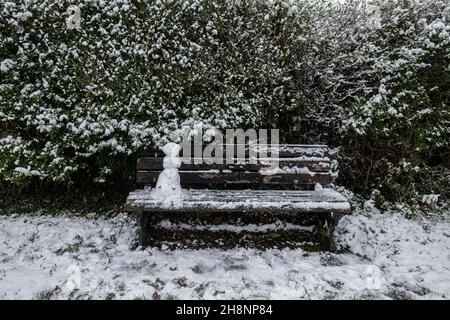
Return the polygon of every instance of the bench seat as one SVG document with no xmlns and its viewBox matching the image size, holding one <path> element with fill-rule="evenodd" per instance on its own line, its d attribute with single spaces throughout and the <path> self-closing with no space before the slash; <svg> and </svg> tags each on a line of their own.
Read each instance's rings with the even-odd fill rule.
<svg viewBox="0 0 450 320">
<path fill-rule="evenodd" d="M 125 210 L 132 212 L 134 211 L 157 212 L 171 212 L 175 211 L 186 212 L 259 212 L 278 211 L 298 213 L 306 212 L 317 213 L 334 213 L 345 214 L 350 212 L 350 206 L 347 199 L 342 195 L 334 190 L 325 188 L 318 190 L 219 190 L 197 189 L 184 190 L 182 201 L 164 201 L 164 199 L 153 198 L 148 188 L 131 192 L 127 199 Z"/>
</svg>

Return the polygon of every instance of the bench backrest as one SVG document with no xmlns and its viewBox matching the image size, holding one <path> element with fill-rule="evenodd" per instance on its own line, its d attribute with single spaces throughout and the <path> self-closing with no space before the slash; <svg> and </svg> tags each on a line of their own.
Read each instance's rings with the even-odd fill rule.
<svg viewBox="0 0 450 320">
<path fill-rule="evenodd" d="M 276 150 L 278 151 L 278 167 L 269 175 L 262 173 L 264 169 L 268 167 L 269 162 L 263 158 L 259 158 L 255 161 L 250 161 L 247 147 L 245 158 L 237 158 L 235 153 L 233 164 L 220 164 L 194 163 L 194 160 L 200 161 L 193 157 L 186 158 L 181 155 L 183 163 L 179 171 L 182 187 L 194 188 L 198 187 L 239 187 L 259 189 L 269 188 L 292 189 L 312 189 L 317 182 L 324 185 L 330 182 L 332 177 L 332 172 L 329 148 L 325 145 L 278 145 Z M 163 168 L 163 161 L 164 155 L 159 151 L 147 151 L 142 153 L 137 157 L 136 178 L 137 184 L 142 186 L 155 185 L 159 175 Z"/>
</svg>

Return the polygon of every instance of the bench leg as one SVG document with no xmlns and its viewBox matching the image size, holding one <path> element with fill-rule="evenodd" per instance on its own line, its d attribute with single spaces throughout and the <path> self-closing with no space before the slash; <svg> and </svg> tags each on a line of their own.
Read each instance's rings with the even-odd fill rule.
<svg viewBox="0 0 450 320">
<path fill-rule="evenodd" d="M 141 211 L 139 211 L 134 213 L 135 218 L 137 223 L 138 231 L 138 245 L 142 247 L 146 245 L 146 215 Z"/>
<path fill-rule="evenodd" d="M 330 213 L 329 225 L 330 243 L 330 251 L 332 252 L 336 252 L 337 249 L 336 246 L 334 235 L 335 230 L 342 216 L 342 214 L 332 213 Z"/>
</svg>

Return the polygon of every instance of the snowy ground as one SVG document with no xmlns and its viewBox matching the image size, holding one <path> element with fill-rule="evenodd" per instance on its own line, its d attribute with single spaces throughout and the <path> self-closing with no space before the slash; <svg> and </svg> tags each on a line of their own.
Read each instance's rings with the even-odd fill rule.
<svg viewBox="0 0 450 320">
<path fill-rule="evenodd" d="M 163 251 L 155 249 L 139 250 L 130 249 L 135 239 L 135 231 L 124 215 L 111 220 L 92 220 L 74 217 L 0 217 L 0 299 L 14 298 L 25 299 L 103 299 L 107 298 L 120 299 L 261 299 L 371 299 L 375 298 L 388 299 L 450 299 L 450 220 L 431 221 L 422 219 L 410 220 L 395 212 L 373 213 L 355 214 L 340 221 L 338 238 L 339 243 L 350 250 L 346 254 L 308 253 L 298 250 L 276 250 L 260 251 L 241 249 L 229 251 L 211 250 L 193 251 L 189 250 Z"/>
</svg>

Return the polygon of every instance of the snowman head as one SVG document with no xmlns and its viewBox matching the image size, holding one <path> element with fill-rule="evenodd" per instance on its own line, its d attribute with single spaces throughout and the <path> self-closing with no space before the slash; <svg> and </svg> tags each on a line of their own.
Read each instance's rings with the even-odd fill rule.
<svg viewBox="0 0 450 320">
<path fill-rule="evenodd" d="M 169 143 L 168 143 L 162 147 L 162 150 L 166 156 L 171 157 L 177 157 L 181 149 L 180 145 L 171 142 Z"/>
</svg>

